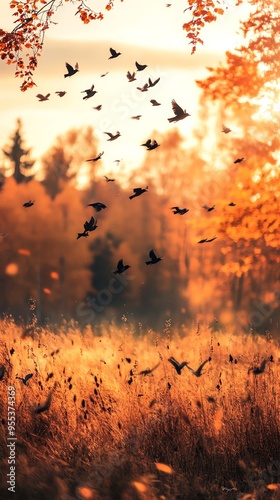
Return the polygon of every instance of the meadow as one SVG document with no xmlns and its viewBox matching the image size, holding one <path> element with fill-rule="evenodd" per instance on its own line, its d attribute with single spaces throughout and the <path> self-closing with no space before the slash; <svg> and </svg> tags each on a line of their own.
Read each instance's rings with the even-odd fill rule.
<svg viewBox="0 0 280 500">
<path fill-rule="evenodd" d="M 1 400 L 0 499 L 34 500 L 117 499 L 123 500 L 170 499 L 280 499 L 280 423 L 279 408 L 280 386 L 280 351 L 278 341 L 268 334 L 262 335 L 237 333 L 219 326 L 214 330 L 207 324 L 194 325 L 192 329 L 175 329 L 168 320 L 161 331 L 145 330 L 140 323 L 134 328 L 123 318 L 123 327 L 108 325 L 98 328 L 86 328 L 82 333 L 77 323 L 69 323 L 57 328 L 24 328 L 7 319 L 0 323 L 0 365 L 6 369 L 0 382 Z M 16 395 L 16 494 L 7 491 L 8 454 L 7 447 L 8 386 L 14 386 Z M 179 375 L 169 361 L 170 356 L 194 369 L 211 356 L 198 378 L 186 365 Z M 263 360 L 268 360 L 262 373 L 257 372 Z M 32 373 L 25 385 L 20 378 Z"/>
</svg>

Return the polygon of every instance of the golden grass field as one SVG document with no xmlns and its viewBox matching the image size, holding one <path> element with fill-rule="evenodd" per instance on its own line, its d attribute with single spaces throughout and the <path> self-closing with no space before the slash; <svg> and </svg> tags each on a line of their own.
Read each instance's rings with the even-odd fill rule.
<svg viewBox="0 0 280 500">
<path fill-rule="evenodd" d="M 141 325 L 135 328 L 129 326 L 124 319 L 122 328 L 110 326 L 95 331 L 90 328 L 81 333 L 77 324 L 68 324 L 56 330 L 37 329 L 26 332 L 10 320 L 0 322 L 0 363 L 7 369 L 0 383 L 1 397 L 1 468 L 0 499 L 13 498 L 24 500 L 121 499 L 125 500 L 168 499 L 253 499 L 280 498 L 280 424 L 279 405 L 280 387 L 280 352 L 278 343 L 267 335 L 262 337 L 221 331 L 213 333 L 208 325 L 199 325 L 190 331 L 176 331 L 168 321 L 161 332 L 144 331 Z M 14 386 L 16 391 L 16 493 L 7 492 L 8 453 L 7 448 L 7 398 L 8 386 Z M 180 361 L 185 360 L 195 369 L 211 355 L 211 361 L 206 364 L 201 377 L 197 377 L 185 366 L 180 376 L 168 360 L 172 356 Z M 258 366 L 264 359 L 268 360 L 264 372 L 254 376 L 252 368 Z M 36 408 L 45 403 L 49 396 L 52 400 L 49 409 L 37 415 Z M 16 376 L 24 377 L 29 373 L 33 373 L 26 386 Z M 159 363 L 153 373 L 139 374 L 144 370 L 151 369 Z"/>
</svg>

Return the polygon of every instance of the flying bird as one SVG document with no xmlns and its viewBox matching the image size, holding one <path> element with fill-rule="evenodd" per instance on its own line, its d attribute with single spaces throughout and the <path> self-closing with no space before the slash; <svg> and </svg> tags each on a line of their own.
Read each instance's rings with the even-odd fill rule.
<svg viewBox="0 0 280 500">
<path fill-rule="evenodd" d="M 155 264 L 162 260 L 162 257 L 157 257 L 153 249 L 149 252 L 149 256 L 151 260 L 149 261 L 145 261 L 146 265 L 150 265 Z"/>
<path fill-rule="evenodd" d="M 259 367 L 255 367 L 248 370 L 250 371 L 251 369 L 253 372 L 253 374 L 257 375 L 262 373 L 264 372 L 267 361 L 268 360 L 264 359 Z"/>
<path fill-rule="evenodd" d="M 82 93 L 86 93 L 86 96 L 83 97 L 83 100 L 86 100 L 94 96 L 94 95 L 98 92 L 93 90 L 94 88 L 94 84 L 93 84 L 90 89 L 87 89 L 81 92 Z"/>
<path fill-rule="evenodd" d="M 104 151 L 100 153 L 99 153 L 97 157 L 86 160 L 87 162 L 91 161 L 95 162 L 99 160 L 100 160 L 104 153 Z"/>
<path fill-rule="evenodd" d="M 99 111 L 102 109 L 102 105 L 98 105 L 98 106 L 92 108 Z"/>
<path fill-rule="evenodd" d="M 104 77 L 110 72 L 106 72 L 106 73 L 101 74 L 100 77 Z"/>
<path fill-rule="evenodd" d="M 95 220 L 92 216 L 89 222 L 86 221 L 84 224 L 84 228 L 85 232 L 89 232 L 93 231 L 98 227 L 97 224 L 97 220 Z"/>
<path fill-rule="evenodd" d="M 206 243 L 207 242 L 207 238 L 203 239 L 202 239 L 198 241 L 199 244 Z"/>
<path fill-rule="evenodd" d="M 122 53 L 118 52 L 112 48 L 110 48 L 111 57 L 110 55 L 109 59 L 117 58 Z"/>
<path fill-rule="evenodd" d="M 178 214 L 183 215 L 189 211 L 189 209 L 185 208 L 180 209 L 178 206 L 171 207 L 172 211 L 173 209 L 173 214 Z"/>
<path fill-rule="evenodd" d="M 78 63 L 75 64 L 75 68 L 68 63 L 66 61 L 65 66 L 66 64 L 66 68 L 68 72 L 69 73 L 64 74 L 64 78 L 73 76 L 75 74 L 79 71 L 79 67 Z"/>
<path fill-rule="evenodd" d="M 181 363 L 178 362 L 174 357 L 170 357 L 168 360 L 173 366 L 178 374 L 178 375 L 182 375 L 181 374 L 182 369 L 186 366 L 188 366 L 188 362 L 184 361 Z"/>
<path fill-rule="evenodd" d="M 129 196 L 129 199 L 132 199 L 139 196 L 148 190 L 148 186 L 145 187 L 147 188 L 135 188 L 133 189 L 134 193 L 133 195 Z"/>
<path fill-rule="evenodd" d="M 146 150 L 151 150 L 155 149 L 160 146 L 155 139 L 154 141 L 153 139 L 153 143 L 151 139 L 149 139 L 146 141 L 147 142 L 140 145 L 143 146 L 144 146 L 148 149 Z"/>
<path fill-rule="evenodd" d="M 187 363 L 187 367 L 196 377 L 200 377 L 203 373 L 202 372 L 202 370 L 206 363 L 211 361 L 211 357 L 210 357 L 204 361 L 198 368 L 195 372 Z"/>
<path fill-rule="evenodd" d="M 226 134 L 230 133 L 232 130 L 224 125 L 222 125 L 222 132 Z"/>
<path fill-rule="evenodd" d="M 42 405 L 39 405 L 35 410 L 35 414 L 40 414 L 48 410 L 50 407 L 52 397 L 52 393 L 50 393 L 47 398 L 46 402 Z"/>
<path fill-rule="evenodd" d="M 131 82 L 136 81 L 135 75 L 137 74 L 135 72 L 131 73 L 129 72 L 131 71 L 128 71 L 126 76 L 127 76 L 128 81 Z"/>
<path fill-rule="evenodd" d="M 214 204 L 212 207 L 206 206 L 208 205 L 203 205 L 202 208 L 203 208 L 207 211 L 209 212 L 213 210 L 214 210 L 215 206 Z"/>
<path fill-rule="evenodd" d="M 151 374 L 160 364 L 160 362 L 159 362 L 151 369 L 149 369 L 149 368 L 145 370 L 142 370 L 140 373 L 139 371 L 139 375 L 143 375 L 145 376 Z"/>
<path fill-rule="evenodd" d="M 119 131 L 118 130 L 114 136 L 112 133 L 108 132 L 103 132 L 109 136 L 109 139 L 106 140 L 111 141 L 112 141 L 116 139 L 121 135 Z"/>
<path fill-rule="evenodd" d="M 160 78 L 157 78 L 153 83 L 150 77 L 148 80 L 148 86 L 150 87 L 154 87 L 160 80 Z"/>
<path fill-rule="evenodd" d="M 50 94 L 51 93 L 46 94 L 45 96 L 42 94 L 37 94 L 36 96 L 39 100 L 39 102 L 41 102 L 49 100 Z"/>
<path fill-rule="evenodd" d="M 141 115 L 135 115 L 137 116 L 132 116 L 131 119 L 137 120 L 141 120 L 139 119 L 143 116 Z"/>
<path fill-rule="evenodd" d="M 55 94 L 56 94 L 60 97 L 62 97 L 68 92 L 64 91 L 56 91 Z"/>
<path fill-rule="evenodd" d="M 107 183 L 108 182 L 113 182 L 116 180 L 111 178 L 110 178 L 106 176 L 104 176 L 104 177 Z"/>
<path fill-rule="evenodd" d="M 154 99 L 150 100 L 150 101 L 153 106 L 160 106 L 161 104 L 162 103 L 158 103 L 155 99 Z"/>
<path fill-rule="evenodd" d="M 232 202 L 227 205 L 233 207 L 237 205 L 233 202 Z"/>
<path fill-rule="evenodd" d="M 34 205 L 35 200 L 32 201 L 32 200 L 29 201 L 24 203 L 23 206 L 23 207 L 28 208 Z"/>
<path fill-rule="evenodd" d="M 244 159 L 244 157 L 236 159 L 233 163 L 236 164 L 241 163 Z"/>
<path fill-rule="evenodd" d="M 94 202 L 96 203 L 89 204 L 87 205 L 92 207 L 94 208 L 96 212 L 100 212 L 103 208 L 104 209 L 108 207 L 104 204 L 100 202 Z"/>
<path fill-rule="evenodd" d="M 16 376 L 16 379 L 22 380 L 23 383 L 26 387 L 27 385 L 27 383 L 30 378 L 32 378 L 33 374 L 34 373 L 29 373 L 31 374 L 27 374 L 24 378 Z"/>
<path fill-rule="evenodd" d="M 123 259 L 119 260 L 119 261 L 117 265 L 117 270 L 112 273 L 115 274 L 120 274 L 127 270 L 127 269 L 131 267 L 130 265 L 124 265 L 123 263 Z"/>
<path fill-rule="evenodd" d="M 175 115 L 174 117 L 170 118 L 168 118 L 169 123 L 173 122 L 177 122 L 191 115 L 189 114 L 179 106 L 175 100 L 173 98 L 172 103 L 172 108 Z"/>
<path fill-rule="evenodd" d="M 143 87 L 136 87 L 139 91 L 144 92 L 148 91 L 149 86 L 147 82 Z"/>
<path fill-rule="evenodd" d="M 144 65 L 139 64 L 136 60 L 135 64 L 138 71 L 142 71 L 148 66 L 144 64 Z"/>
<path fill-rule="evenodd" d="M 88 237 L 89 235 L 87 231 L 82 232 L 84 233 L 78 233 L 77 238 L 78 239 L 82 237 Z"/>
</svg>

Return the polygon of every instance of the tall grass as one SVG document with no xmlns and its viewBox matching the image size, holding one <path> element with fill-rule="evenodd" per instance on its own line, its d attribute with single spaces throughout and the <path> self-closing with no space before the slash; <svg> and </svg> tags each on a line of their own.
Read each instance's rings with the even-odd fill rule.
<svg viewBox="0 0 280 500">
<path fill-rule="evenodd" d="M 83 499 L 253 499 L 280 498 L 280 422 L 279 407 L 280 385 L 279 367 L 280 351 L 277 342 L 268 337 L 234 335 L 230 332 L 220 332 L 213 334 L 207 326 L 191 331 L 174 331 L 168 322 L 162 332 L 144 331 L 141 326 L 135 331 L 124 322 L 122 329 L 109 326 L 101 332 L 88 329 L 81 333 L 77 324 L 66 325 L 57 331 L 38 329 L 25 335 L 22 328 L 7 320 L 0 323 L 0 363 L 7 369 L 0 384 L 1 398 L 1 465 L 0 498 L 60 500 Z M 16 494 L 7 492 L 7 388 L 10 384 L 16 388 Z M 186 360 L 193 369 L 210 356 L 212 360 L 205 365 L 202 376 L 197 378 L 186 366 L 179 376 L 167 359 L 172 356 L 181 361 Z M 260 364 L 263 359 L 269 360 L 263 373 L 254 376 L 252 368 Z M 50 409 L 39 414 L 36 409 L 52 394 Z M 16 376 L 24 377 L 28 373 L 34 373 L 26 386 Z M 159 362 L 159 366 L 150 374 L 140 375 L 141 370 L 151 369 Z"/>
</svg>

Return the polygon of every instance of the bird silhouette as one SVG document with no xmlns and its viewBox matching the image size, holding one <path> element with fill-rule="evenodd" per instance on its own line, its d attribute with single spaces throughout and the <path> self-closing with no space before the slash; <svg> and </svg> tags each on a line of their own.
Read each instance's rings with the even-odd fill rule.
<svg viewBox="0 0 280 500">
<path fill-rule="evenodd" d="M 232 130 L 224 125 L 222 125 L 222 132 L 226 134 L 230 133 Z"/>
<path fill-rule="evenodd" d="M 217 236 L 214 237 L 210 239 L 207 238 L 206 242 L 211 242 L 215 240 L 216 238 L 217 240 Z"/>
<path fill-rule="evenodd" d="M 79 67 L 78 63 L 75 64 L 75 68 L 68 63 L 66 61 L 65 66 L 66 64 L 66 68 L 68 72 L 69 73 L 64 74 L 64 78 L 73 76 L 75 74 L 79 71 Z"/>
<path fill-rule="evenodd" d="M 231 202 L 227 205 L 233 207 L 237 205 L 233 202 Z"/>
<path fill-rule="evenodd" d="M 145 370 L 142 370 L 140 373 L 139 371 L 139 375 L 143 375 L 145 376 L 151 374 L 160 364 L 160 362 L 158 362 L 153 368 L 149 369 L 149 368 Z"/>
<path fill-rule="evenodd" d="M 23 206 L 23 207 L 28 208 L 34 205 L 35 200 L 32 201 L 32 200 L 29 201 L 24 203 Z"/>
<path fill-rule="evenodd" d="M 210 357 L 204 361 L 198 368 L 197 370 L 193 370 L 187 363 L 187 367 L 196 377 L 200 377 L 203 373 L 202 372 L 202 370 L 206 363 L 211 361 L 211 357 Z"/>
<path fill-rule="evenodd" d="M 236 164 L 241 163 L 244 159 L 244 157 L 236 159 L 233 163 Z"/>
<path fill-rule="evenodd" d="M 110 178 L 106 176 L 104 176 L 104 177 L 107 183 L 108 182 L 113 182 L 116 180 L 111 178 Z"/>
<path fill-rule="evenodd" d="M 98 106 L 92 108 L 99 111 L 102 109 L 102 105 L 98 105 Z"/>
<path fill-rule="evenodd" d="M 250 369 L 249 370 L 249 371 L 252 370 L 253 374 L 258 375 L 264 372 L 267 361 L 268 360 L 264 359 L 259 367 L 257 366 L 258 367 L 254 367 Z"/>
<path fill-rule="evenodd" d="M 131 73 L 130 72 L 129 70 L 126 75 L 129 82 L 137 81 L 136 80 L 135 76 L 136 74 L 135 72 Z"/>
<path fill-rule="evenodd" d="M 103 209 L 107 208 L 107 207 L 104 203 L 100 202 L 94 202 L 96 203 L 89 204 L 87 205 L 92 207 L 94 208 L 96 212 L 100 212 Z"/>
<path fill-rule="evenodd" d="M 6 371 L 6 369 L 4 365 L 2 363 L 0 366 L 0 381 L 2 380 Z"/>
<path fill-rule="evenodd" d="M 56 94 L 60 97 L 62 97 L 68 92 L 64 91 L 56 91 L 55 94 Z"/>
<path fill-rule="evenodd" d="M 116 274 L 120 274 L 124 272 L 129 268 L 132 266 L 128 265 L 124 265 L 123 263 L 123 259 L 118 260 L 117 269 L 112 273 L 116 275 Z"/>
<path fill-rule="evenodd" d="M 89 235 L 87 231 L 82 232 L 84 233 L 78 233 L 77 238 L 78 239 L 82 237 L 88 237 Z"/>
<path fill-rule="evenodd" d="M 50 407 L 51 402 L 52 398 L 52 393 L 50 393 L 47 398 L 45 403 L 43 405 L 39 405 L 35 410 L 35 414 L 40 414 L 48 410 Z"/>
<path fill-rule="evenodd" d="M 139 119 L 143 116 L 141 115 L 135 115 L 137 116 L 132 116 L 131 119 L 137 120 L 141 120 Z"/>
<path fill-rule="evenodd" d="M 144 92 L 148 91 L 149 86 L 147 82 L 143 87 L 136 87 L 139 91 Z"/>
<path fill-rule="evenodd" d="M 155 139 L 154 141 L 153 139 L 153 143 L 151 139 L 149 139 L 146 141 L 147 142 L 140 145 L 143 146 L 144 146 L 148 149 L 146 150 L 151 150 L 155 149 L 160 146 Z"/>
<path fill-rule="evenodd" d="M 37 94 L 36 96 L 39 100 L 39 102 L 41 102 L 49 100 L 49 98 L 51 94 L 49 93 L 44 96 L 43 94 Z"/>
<path fill-rule="evenodd" d="M 170 118 L 168 118 L 169 123 L 173 122 L 177 122 L 191 115 L 189 114 L 179 106 L 175 100 L 173 98 L 172 103 L 172 108 L 175 115 L 174 117 Z"/>
<path fill-rule="evenodd" d="M 148 66 L 144 64 L 144 65 L 139 64 L 136 60 L 135 64 L 138 72 L 139 71 L 142 71 Z"/>
<path fill-rule="evenodd" d="M 101 74 L 100 77 L 104 77 L 110 72 L 106 72 L 106 73 Z"/>
<path fill-rule="evenodd" d="M 97 157 L 86 160 L 87 162 L 91 161 L 95 162 L 99 160 L 100 160 L 104 153 L 104 151 L 100 153 L 99 153 Z"/>
<path fill-rule="evenodd" d="M 207 238 L 203 239 L 202 239 L 197 242 L 200 244 L 207 242 Z"/>
<path fill-rule="evenodd" d="M 94 95 L 98 92 L 93 90 L 94 88 L 94 84 L 93 84 L 90 89 L 87 89 L 83 91 L 80 92 L 82 93 L 86 93 L 86 96 L 83 97 L 83 100 L 86 100 L 94 96 Z"/>
<path fill-rule="evenodd" d="M 214 210 L 215 206 L 214 204 L 212 207 L 210 207 L 207 205 L 203 205 L 202 208 L 203 208 L 207 211 L 209 212 L 213 210 Z"/>
<path fill-rule="evenodd" d="M 153 83 L 150 77 L 148 80 L 148 83 L 149 87 L 154 87 L 160 80 L 160 78 L 157 78 Z"/>
<path fill-rule="evenodd" d="M 33 374 L 34 373 L 29 373 L 31 374 L 27 374 L 24 378 L 16 376 L 16 379 L 18 379 L 22 381 L 25 386 L 27 386 L 27 383 L 30 378 L 32 378 Z"/>
<path fill-rule="evenodd" d="M 178 375 L 182 375 L 181 374 L 182 369 L 186 366 L 188 366 L 188 362 L 184 361 L 181 363 L 178 362 L 174 357 L 170 357 L 168 360 L 173 366 L 178 374 Z"/>
<path fill-rule="evenodd" d="M 178 206 L 171 207 L 172 211 L 173 209 L 173 214 L 178 214 L 183 215 L 189 211 L 189 209 L 185 208 L 180 209 Z"/>
<path fill-rule="evenodd" d="M 106 140 L 111 141 L 112 141 L 116 139 L 121 135 L 119 131 L 117 131 L 115 135 L 109 132 L 103 132 L 109 136 L 109 139 Z"/>
<path fill-rule="evenodd" d="M 97 220 L 95 220 L 92 216 L 89 222 L 87 220 L 84 224 L 84 232 L 90 232 L 94 231 L 98 227 L 97 224 Z"/>
<path fill-rule="evenodd" d="M 110 50 L 111 56 L 108 58 L 111 59 L 116 58 L 120 55 L 122 54 L 119 52 L 118 52 L 112 48 L 108 49 Z"/>
<path fill-rule="evenodd" d="M 147 188 L 135 188 L 133 189 L 134 193 L 133 195 L 129 196 L 129 199 L 132 199 L 139 196 L 148 190 L 148 186 L 145 187 Z"/>
<path fill-rule="evenodd" d="M 149 256 L 151 260 L 149 261 L 145 261 L 146 265 L 150 265 L 155 264 L 162 260 L 162 257 L 157 257 L 153 249 L 151 251 L 150 249 Z"/>
<path fill-rule="evenodd" d="M 153 106 L 160 106 L 161 104 L 162 103 L 158 103 L 155 99 L 154 99 L 150 100 L 150 101 Z"/>
</svg>

